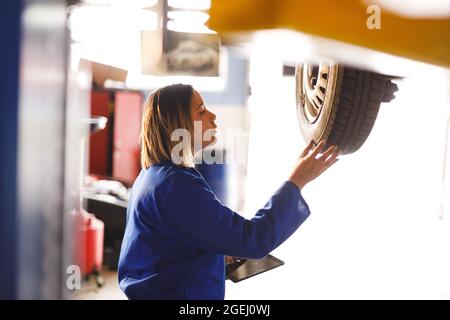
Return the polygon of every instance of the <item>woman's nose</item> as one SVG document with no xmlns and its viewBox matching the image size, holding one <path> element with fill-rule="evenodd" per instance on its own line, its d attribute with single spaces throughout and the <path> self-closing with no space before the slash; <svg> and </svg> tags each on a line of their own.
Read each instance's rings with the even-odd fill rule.
<svg viewBox="0 0 450 320">
<path fill-rule="evenodd" d="M 214 113 L 210 112 L 210 117 L 212 120 L 213 122 L 216 118 L 216 115 Z"/>
</svg>

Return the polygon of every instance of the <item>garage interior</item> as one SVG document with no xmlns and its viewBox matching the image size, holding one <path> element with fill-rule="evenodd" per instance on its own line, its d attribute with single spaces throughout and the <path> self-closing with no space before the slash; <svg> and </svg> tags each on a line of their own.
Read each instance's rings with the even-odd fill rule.
<svg viewBox="0 0 450 320">
<path fill-rule="evenodd" d="M 226 281 L 226 299 L 246 300 L 285 299 L 450 299 L 450 3 L 446 1 L 400 1 L 395 5 L 376 0 L 381 26 L 372 30 L 365 22 L 378 12 L 367 10 L 372 3 L 361 1 L 322 1 L 320 5 L 312 1 L 145 0 L 139 1 L 104 0 L 64 1 L 10 0 L 2 12 L 0 33 L 9 45 L 0 55 L 2 62 L 1 82 L 1 190 L 4 196 L 1 207 L 0 299 L 126 299 L 117 283 L 117 264 L 125 225 L 127 203 L 132 185 L 140 171 L 139 138 L 143 103 L 156 88 L 173 83 L 189 83 L 202 94 L 209 109 L 216 114 L 219 131 L 215 152 L 224 152 L 229 161 L 224 164 L 202 164 L 198 167 L 222 203 L 250 219 L 286 178 L 311 136 L 302 131 L 301 70 L 326 63 L 391 77 L 393 100 L 381 101 L 367 135 L 358 147 L 344 155 L 338 164 L 301 192 L 312 210 L 311 218 L 286 242 L 271 253 L 284 261 L 285 265 L 240 282 Z M 82 282 L 72 281 L 79 270 Z"/>
</svg>

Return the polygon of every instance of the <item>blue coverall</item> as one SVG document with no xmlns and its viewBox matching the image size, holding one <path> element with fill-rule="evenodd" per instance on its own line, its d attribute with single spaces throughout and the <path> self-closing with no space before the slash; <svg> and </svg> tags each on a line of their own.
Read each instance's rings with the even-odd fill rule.
<svg viewBox="0 0 450 320">
<path fill-rule="evenodd" d="M 118 274 L 120 287 L 129 299 L 224 299 L 225 291 L 225 276 L 224 255 L 246 258 L 262 258 L 286 240 L 303 223 L 310 213 L 308 206 L 301 194 L 300 190 L 293 182 L 285 181 L 266 204 L 252 219 L 248 220 L 221 204 L 197 169 L 178 166 L 168 161 L 150 167 L 141 171 L 133 186 L 127 212 L 127 220 L 118 267 Z"/>
</svg>

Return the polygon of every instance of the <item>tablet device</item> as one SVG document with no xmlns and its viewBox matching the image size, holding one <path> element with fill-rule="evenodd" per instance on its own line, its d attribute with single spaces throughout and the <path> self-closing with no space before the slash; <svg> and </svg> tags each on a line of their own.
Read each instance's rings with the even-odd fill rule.
<svg viewBox="0 0 450 320">
<path fill-rule="evenodd" d="M 267 255 L 267 256 L 261 259 L 240 259 L 238 262 L 232 263 L 226 266 L 226 274 L 227 278 L 235 283 L 249 278 L 256 275 L 270 270 L 280 266 L 285 263 L 283 261 L 271 255 Z"/>
</svg>

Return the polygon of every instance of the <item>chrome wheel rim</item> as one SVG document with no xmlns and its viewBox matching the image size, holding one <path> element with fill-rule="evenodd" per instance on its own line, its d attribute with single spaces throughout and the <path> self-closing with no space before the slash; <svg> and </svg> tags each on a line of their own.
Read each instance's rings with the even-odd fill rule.
<svg viewBox="0 0 450 320">
<path fill-rule="evenodd" d="M 321 63 L 318 65 L 314 65 L 310 63 L 304 63 L 301 65 L 297 65 L 296 71 L 297 93 L 297 106 L 307 124 L 314 124 L 320 116 L 324 107 L 328 105 L 330 102 L 332 103 L 336 85 L 336 81 L 338 69 L 338 65 L 333 63 Z"/>
</svg>

